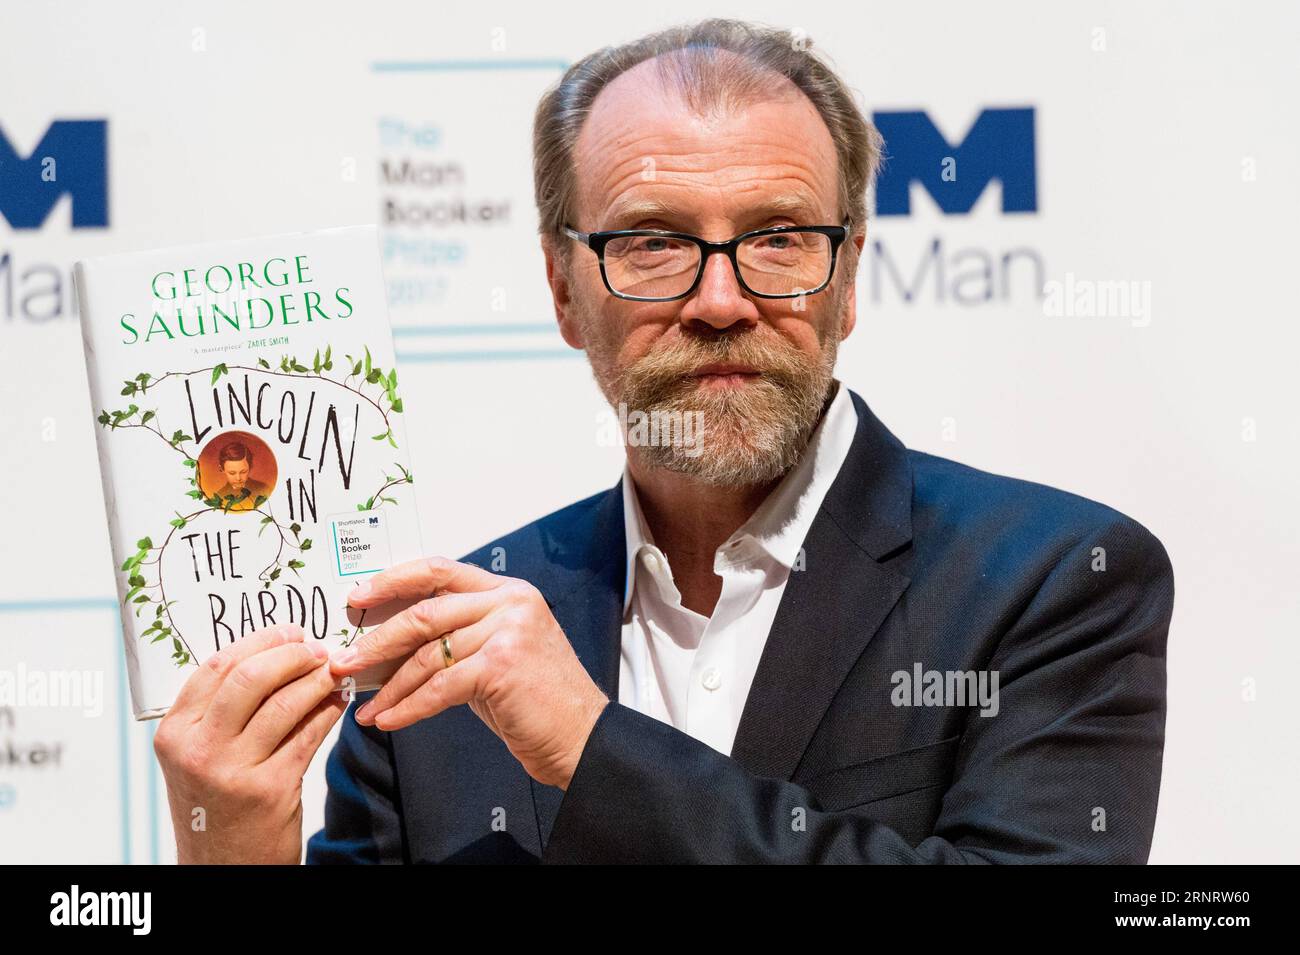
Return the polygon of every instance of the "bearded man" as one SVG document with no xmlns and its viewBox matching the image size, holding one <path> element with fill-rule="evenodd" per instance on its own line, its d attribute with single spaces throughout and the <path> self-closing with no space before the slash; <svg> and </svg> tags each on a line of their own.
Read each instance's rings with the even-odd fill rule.
<svg viewBox="0 0 1300 955">
<path fill-rule="evenodd" d="M 1092 500 L 907 449 L 833 373 L 838 345 L 856 326 L 855 274 L 865 240 L 865 199 L 881 155 L 881 140 L 832 69 L 791 33 L 714 19 L 600 50 L 574 65 L 539 104 L 534 133 L 536 194 L 547 274 L 562 337 L 585 354 L 610 405 L 702 427 L 690 443 L 673 427 L 627 446 L 625 471 L 616 486 L 540 519 L 456 561 L 438 556 L 387 569 L 356 589 L 350 603 L 368 609 L 396 599 L 416 601 L 324 666 L 293 628 L 262 631 L 223 651 L 224 660 L 195 676 L 157 734 L 183 861 L 290 861 L 302 852 L 300 776 L 344 704 L 328 695 L 334 678 L 414 652 L 390 682 L 354 703 L 328 761 L 325 825 L 307 844 L 307 862 L 1145 862 L 1151 844 L 1159 787 L 1165 716 L 1165 647 L 1173 596 L 1172 568 L 1160 542 L 1135 520 Z M 206 833 L 187 825 L 194 805 L 206 807 Z"/>
</svg>

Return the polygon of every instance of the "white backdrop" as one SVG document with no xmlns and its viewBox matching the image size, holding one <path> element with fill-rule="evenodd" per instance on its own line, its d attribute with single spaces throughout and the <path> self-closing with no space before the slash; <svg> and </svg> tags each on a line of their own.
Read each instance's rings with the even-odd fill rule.
<svg viewBox="0 0 1300 955">
<path fill-rule="evenodd" d="M 1300 665 L 1300 514 L 1294 501 L 1300 433 L 1297 423 L 1295 263 L 1300 127 L 1296 98 L 1300 10 L 1294 4 L 1168 3 L 851 4 L 785 3 L 605 5 L 371 3 L 362 4 L 65 3 L 6 5 L 0 13 L 0 130 L 19 158 L 31 156 L 54 121 L 106 120 L 107 226 L 75 227 L 68 195 L 33 229 L 0 220 L 0 673 L 86 671 L 103 687 L 98 707 L 0 706 L 0 857 L 5 861 L 172 861 L 164 788 L 149 746 L 154 724 L 134 724 L 126 712 L 113 582 L 69 265 L 82 255 L 364 222 L 380 222 L 426 545 L 451 557 L 618 479 L 621 450 L 600 443 L 603 405 L 581 354 L 568 351 L 554 329 L 531 197 L 530 119 L 539 94 L 570 63 L 597 47 L 701 15 L 728 15 L 799 28 L 827 51 L 871 112 L 919 110 L 955 145 L 984 109 L 1033 109 L 1036 210 L 1004 213 L 1001 186 L 993 181 L 968 214 L 946 214 L 920 185 L 911 186 L 911 213 L 874 219 L 859 282 L 859 326 L 843 348 L 839 373 L 909 446 L 1097 498 L 1139 519 L 1165 543 L 1175 565 L 1177 597 L 1169 645 L 1170 708 L 1154 862 L 1298 861 L 1296 716 L 1286 683 Z M 1124 314 L 1087 314 L 1080 291 L 1117 281 L 1143 294 Z M 322 824 L 324 748 L 304 787 L 307 834 Z M 1078 307 L 1058 315 L 1039 284 L 1066 289 Z M 0 214 L 20 202 L 0 178 Z M 989 298 L 978 278 L 984 260 L 994 267 Z M 1017 263 L 1001 281 L 1003 255 Z"/>
</svg>

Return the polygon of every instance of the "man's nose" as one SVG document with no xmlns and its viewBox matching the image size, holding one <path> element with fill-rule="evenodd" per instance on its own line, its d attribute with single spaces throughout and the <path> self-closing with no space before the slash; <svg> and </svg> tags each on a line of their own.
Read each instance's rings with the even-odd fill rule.
<svg viewBox="0 0 1300 955">
<path fill-rule="evenodd" d="M 756 305 L 739 284 L 729 257 L 722 252 L 708 256 L 703 274 L 694 293 L 684 300 L 679 321 L 688 324 L 695 321 L 701 321 L 717 329 L 725 329 L 738 323 L 755 324 L 761 317 Z"/>
</svg>

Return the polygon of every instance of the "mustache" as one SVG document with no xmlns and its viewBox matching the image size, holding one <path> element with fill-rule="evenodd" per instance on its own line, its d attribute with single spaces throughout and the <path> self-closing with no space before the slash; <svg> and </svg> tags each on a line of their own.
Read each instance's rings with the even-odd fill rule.
<svg viewBox="0 0 1300 955">
<path fill-rule="evenodd" d="M 767 335 L 753 330 L 712 335 L 695 332 L 677 336 L 630 365 L 623 374 L 622 390 L 663 394 L 683 385 L 703 366 L 717 364 L 739 365 L 753 370 L 777 386 L 789 386 L 805 378 L 809 372 L 809 360 L 794 346 L 775 334 Z"/>
</svg>

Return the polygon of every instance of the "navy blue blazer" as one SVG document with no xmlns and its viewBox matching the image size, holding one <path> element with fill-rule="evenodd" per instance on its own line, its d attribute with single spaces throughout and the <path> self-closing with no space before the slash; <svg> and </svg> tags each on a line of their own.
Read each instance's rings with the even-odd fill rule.
<svg viewBox="0 0 1300 955">
<path fill-rule="evenodd" d="M 806 537 L 804 569 L 792 571 L 755 674 L 730 756 L 617 701 L 626 562 L 621 483 L 525 526 L 463 558 L 485 568 L 504 555 L 504 574 L 529 580 L 541 591 L 590 675 L 611 700 L 596 723 L 567 791 L 534 782 L 496 736 L 464 705 L 393 733 L 357 725 L 350 706 L 328 760 L 325 826 L 308 840 L 306 862 L 964 862 L 1145 863 L 1151 845 L 1160 781 L 1166 707 L 1166 642 L 1174 591 L 1171 563 L 1161 543 L 1139 523 L 1110 507 L 1061 490 L 986 472 L 906 448 L 852 392 L 859 419 L 853 445 Z M 900 689 L 919 669 L 926 685 L 929 672 L 998 674 L 997 708 Z"/>
</svg>

